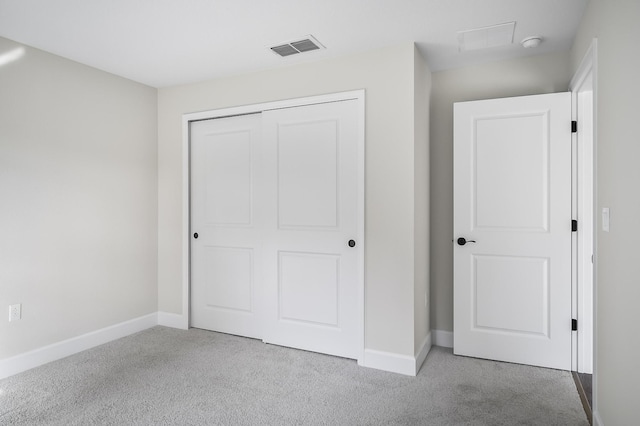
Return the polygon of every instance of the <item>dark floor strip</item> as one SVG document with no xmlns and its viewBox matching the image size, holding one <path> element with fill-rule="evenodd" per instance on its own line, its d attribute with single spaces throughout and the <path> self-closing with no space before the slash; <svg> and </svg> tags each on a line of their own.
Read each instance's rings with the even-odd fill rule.
<svg viewBox="0 0 640 426">
<path fill-rule="evenodd" d="M 585 391 L 589 404 L 590 407 L 593 407 L 592 396 L 592 376 L 591 374 L 583 373 L 577 373 L 579 379 L 582 386 Z"/>
<path fill-rule="evenodd" d="M 585 412 L 590 424 L 593 425 L 592 411 L 591 404 L 592 395 L 591 384 L 591 375 L 581 374 L 574 371 L 572 375 Z"/>
</svg>

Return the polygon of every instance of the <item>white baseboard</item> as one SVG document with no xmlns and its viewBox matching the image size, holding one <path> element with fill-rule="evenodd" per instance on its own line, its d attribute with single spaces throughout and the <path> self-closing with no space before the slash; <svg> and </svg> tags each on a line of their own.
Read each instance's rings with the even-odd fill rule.
<svg viewBox="0 0 640 426">
<path fill-rule="evenodd" d="M 433 341 L 433 345 L 443 347 L 449 348 L 453 348 L 453 332 L 446 331 L 440 330 L 432 330 L 431 332 Z"/>
<path fill-rule="evenodd" d="M 180 329 L 188 329 L 188 321 L 183 315 L 164 312 L 156 312 L 82 335 L 27 352 L 4 360 L 0 360 L 0 379 L 2 379 L 39 366 L 80 352 L 138 332 L 159 325 Z M 426 337 L 415 356 L 408 356 L 365 348 L 363 360 L 358 363 L 363 366 L 406 375 L 415 376 L 424 362 L 432 346 L 453 347 L 453 333 L 439 330 L 433 330 Z"/>
<path fill-rule="evenodd" d="M 412 376 L 416 376 L 416 361 L 414 357 L 370 349 L 365 349 L 364 354 L 364 358 L 360 364 L 361 366 Z"/>
<path fill-rule="evenodd" d="M 432 346 L 432 338 L 430 332 L 426 337 L 423 343 L 420 348 L 416 354 L 415 359 L 415 374 L 417 375 L 429 352 Z"/>
<path fill-rule="evenodd" d="M 107 327 L 69 339 L 46 346 L 9 358 L 0 361 L 0 379 L 2 379 L 39 366 L 80 352 L 152 327 L 158 324 L 158 314 L 154 312 L 150 314 Z"/>
<path fill-rule="evenodd" d="M 604 426 L 604 424 L 600 417 L 599 413 L 598 411 L 594 411 L 592 414 L 593 426 Z"/>
<path fill-rule="evenodd" d="M 157 321 L 158 325 L 174 328 L 188 330 L 188 320 L 181 314 L 170 313 L 159 311 L 158 314 L 158 319 Z"/>
</svg>

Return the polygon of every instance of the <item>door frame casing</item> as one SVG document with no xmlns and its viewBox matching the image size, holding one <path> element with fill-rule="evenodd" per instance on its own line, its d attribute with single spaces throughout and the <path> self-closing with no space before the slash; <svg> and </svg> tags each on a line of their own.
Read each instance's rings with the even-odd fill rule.
<svg viewBox="0 0 640 426">
<path fill-rule="evenodd" d="M 576 142 L 583 152 L 588 151 L 586 156 L 581 155 L 577 156 L 577 168 L 590 168 L 591 176 L 590 182 L 582 180 L 583 173 L 579 173 L 576 182 L 576 188 L 575 200 L 579 219 L 582 211 L 590 210 L 591 223 L 578 224 L 577 245 L 583 247 L 582 252 L 578 250 L 574 258 L 574 269 L 577 273 L 576 285 L 574 289 L 574 302 L 578 323 L 578 332 L 574 333 L 572 345 L 576 351 L 572 359 L 572 371 L 585 372 L 584 364 L 590 359 L 593 377 L 592 398 L 592 412 L 597 412 L 597 361 L 597 335 L 596 331 L 597 317 L 597 239 L 598 231 L 597 163 L 597 39 L 594 38 L 586 52 L 569 85 L 573 100 L 572 111 L 573 120 L 578 121 L 578 130 Z M 591 115 L 586 121 L 590 121 L 588 129 L 584 127 L 585 118 L 578 104 L 578 97 L 585 85 L 590 80 L 591 86 Z M 590 283 L 582 280 L 581 276 L 591 263 L 592 279 Z M 591 337 L 591 345 L 583 346 L 580 341 L 584 339 L 585 334 Z M 583 295 L 588 293 L 591 297 L 591 302 L 585 307 Z M 591 243 L 591 250 L 592 258 L 584 248 L 584 244 Z M 583 231 L 587 229 L 591 230 L 590 241 L 583 241 L 590 236 Z M 591 132 L 586 138 L 581 137 L 581 132 Z M 589 146 L 580 146 L 585 143 Z"/>
<path fill-rule="evenodd" d="M 258 113 L 265 111 L 272 110 L 351 100 L 355 100 L 357 104 L 358 115 L 357 132 L 357 213 L 358 221 L 356 234 L 356 239 L 362 243 L 357 244 L 357 292 L 358 364 L 364 360 L 364 316 L 365 276 L 364 272 L 365 250 L 366 243 L 365 238 L 365 89 L 283 100 L 183 114 L 182 121 L 182 228 L 181 232 L 182 250 L 182 313 L 180 323 L 182 329 L 188 329 L 190 324 L 190 308 L 191 254 L 190 250 L 191 242 L 191 210 L 191 200 L 190 193 L 191 189 L 190 146 L 190 122 L 195 121 Z"/>
</svg>

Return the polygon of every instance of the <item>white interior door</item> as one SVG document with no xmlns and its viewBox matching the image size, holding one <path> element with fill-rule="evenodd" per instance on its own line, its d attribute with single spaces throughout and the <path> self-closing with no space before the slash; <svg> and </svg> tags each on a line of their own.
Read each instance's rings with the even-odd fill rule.
<svg viewBox="0 0 640 426">
<path fill-rule="evenodd" d="M 264 142 L 265 152 L 263 159 L 266 172 L 264 200 L 266 213 L 264 247 L 265 331 L 263 338 L 265 342 L 351 358 L 358 358 L 358 261 L 363 252 L 363 241 L 358 240 L 359 219 L 358 214 L 358 114 L 356 101 L 343 101 L 308 106 L 267 111 L 263 113 Z"/>
<path fill-rule="evenodd" d="M 571 365 L 571 97 L 569 93 L 554 94 L 458 103 L 454 108 L 454 354 L 569 370 Z"/>
<path fill-rule="evenodd" d="M 261 339 L 262 331 L 260 319 L 260 299 L 262 254 L 261 250 L 262 238 L 259 196 L 261 179 L 260 174 L 260 114 L 191 122 L 191 148 L 191 326 Z"/>
</svg>

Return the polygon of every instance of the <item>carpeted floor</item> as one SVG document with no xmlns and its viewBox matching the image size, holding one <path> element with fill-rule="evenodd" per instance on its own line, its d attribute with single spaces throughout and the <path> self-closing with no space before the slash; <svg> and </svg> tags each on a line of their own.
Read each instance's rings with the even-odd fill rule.
<svg viewBox="0 0 640 426">
<path fill-rule="evenodd" d="M 588 425 L 571 374 L 567 372 L 453 356 L 450 349 L 434 347 L 417 377 L 409 377 L 356 366 L 355 361 L 263 344 L 259 341 L 195 329 L 185 331 L 159 326 L 0 381 L 0 425 L 330 425 Z"/>
</svg>

